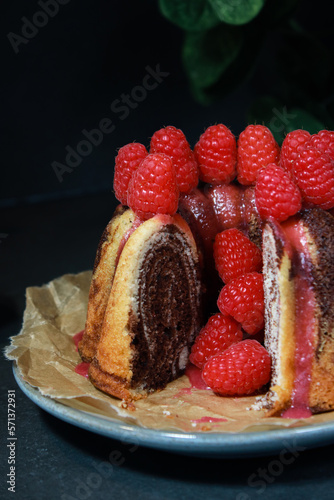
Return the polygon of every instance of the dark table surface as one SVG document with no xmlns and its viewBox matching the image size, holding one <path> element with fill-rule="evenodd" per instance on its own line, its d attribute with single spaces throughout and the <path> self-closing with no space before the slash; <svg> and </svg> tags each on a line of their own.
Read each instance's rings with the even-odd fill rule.
<svg viewBox="0 0 334 500">
<path fill-rule="evenodd" d="M 11 363 L 2 356 L 1 361 L 1 490 L 1 498 L 68 500 L 92 498 L 133 499 L 227 499 L 244 500 L 261 498 L 284 499 L 329 499 L 334 497 L 334 445 L 303 450 L 295 459 L 283 464 L 279 454 L 259 457 L 213 459 L 184 456 L 123 443 L 91 433 L 59 420 L 38 407 L 25 396 L 18 387 L 13 376 Z M 62 274 L 79 272 L 92 267 L 97 243 L 102 231 L 112 214 L 115 204 L 112 193 L 5 209 L 1 219 L 1 231 L 8 236 L 1 238 L 0 252 L 1 350 L 8 344 L 8 338 L 20 331 L 25 301 L 24 294 L 26 286 L 41 285 Z M 7 438 L 7 390 L 16 390 L 16 495 L 8 491 L 7 476 L 9 472 Z"/>
</svg>

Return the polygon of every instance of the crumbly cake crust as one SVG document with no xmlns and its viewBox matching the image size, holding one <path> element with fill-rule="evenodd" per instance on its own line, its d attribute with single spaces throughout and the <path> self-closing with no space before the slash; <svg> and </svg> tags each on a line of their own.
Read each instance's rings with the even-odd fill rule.
<svg viewBox="0 0 334 500">
<path fill-rule="evenodd" d="M 95 356 L 96 350 L 100 337 L 106 308 L 111 290 L 114 274 L 116 267 L 117 252 L 120 243 L 124 235 L 131 227 L 135 218 L 135 214 L 130 210 L 125 211 L 124 207 L 120 206 L 115 212 L 113 217 L 105 229 L 99 243 L 94 264 L 91 284 L 90 288 L 87 315 L 84 336 L 78 347 L 79 352 L 82 358 L 86 362 L 91 362 Z"/>
</svg>

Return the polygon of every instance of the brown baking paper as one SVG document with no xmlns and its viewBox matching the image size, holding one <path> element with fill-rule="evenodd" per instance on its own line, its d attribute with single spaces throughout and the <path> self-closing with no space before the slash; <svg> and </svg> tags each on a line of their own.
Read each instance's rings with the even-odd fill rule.
<svg viewBox="0 0 334 500">
<path fill-rule="evenodd" d="M 266 417 L 264 411 L 250 409 L 257 397 L 226 398 L 217 396 L 210 390 L 189 389 L 191 385 L 186 375 L 169 384 L 163 391 L 154 393 L 144 399 L 137 402 L 135 411 L 124 409 L 120 401 L 99 391 L 84 377 L 75 372 L 75 368 L 81 360 L 73 341 L 73 336 L 84 328 L 91 275 L 90 270 L 76 275 L 68 274 L 56 279 L 41 287 L 29 287 L 26 292 L 26 308 L 21 332 L 16 336 L 11 338 L 11 345 L 6 348 L 5 353 L 8 359 L 15 360 L 22 379 L 38 389 L 42 395 L 56 399 L 64 405 L 94 414 L 149 428 L 190 432 L 231 432 L 262 431 L 275 428 L 317 424 L 334 420 L 334 412 L 321 414 L 300 420 Z"/>
</svg>

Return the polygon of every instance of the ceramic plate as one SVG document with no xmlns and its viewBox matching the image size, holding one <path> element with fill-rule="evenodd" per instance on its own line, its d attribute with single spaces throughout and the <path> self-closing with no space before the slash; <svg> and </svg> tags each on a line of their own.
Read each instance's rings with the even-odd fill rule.
<svg viewBox="0 0 334 500">
<path fill-rule="evenodd" d="M 306 426 L 257 432 L 233 433 L 190 433 L 175 431 L 166 431 L 144 428 L 126 423 L 120 420 L 97 416 L 80 410 L 69 407 L 64 404 L 43 395 L 36 389 L 22 379 L 15 365 L 13 369 L 15 378 L 19 386 L 26 395 L 30 399 L 41 408 L 59 419 L 89 431 L 111 438 L 143 446 L 180 454 L 215 458 L 254 456 L 276 454 L 286 450 L 290 451 L 294 448 L 298 450 L 326 445 L 334 442 L 334 421 Z"/>
</svg>

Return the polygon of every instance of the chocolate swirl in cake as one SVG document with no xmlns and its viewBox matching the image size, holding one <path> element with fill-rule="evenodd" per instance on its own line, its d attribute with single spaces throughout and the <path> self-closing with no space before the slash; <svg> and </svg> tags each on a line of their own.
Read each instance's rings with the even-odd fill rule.
<svg viewBox="0 0 334 500">
<path fill-rule="evenodd" d="M 143 257 L 139 275 L 138 298 L 138 305 L 137 312 L 131 313 L 129 329 L 133 334 L 132 387 L 139 385 L 143 388 L 156 389 L 164 387 L 167 383 L 180 375 L 185 368 L 189 353 L 189 349 L 199 329 L 200 322 L 199 313 L 200 309 L 198 283 L 199 285 L 198 267 L 194 267 L 192 253 L 179 229 L 172 225 L 168 225 L 152 239 L 150 248 Z"/>
<path fill-rule="evenodd" d="M 334 219 L 332 215 L 325 211 L 320 209 L 312 209 L 303 213 L 302 219 L 308 231 L 310 239 L 313 243 L 310 249 L 313 259 L 314 264 L 312 268 L 313 282 L 315 293 L 320 310 L 319 321 L 321 334 L 325 336 L 329 335 L 333 335 L 334 323 L 334 303 L 333 299 L 334 293 L 334 267 L 333 263 L 334 247 Z M 319 341 L 318 352 L 323 344 L 324 340 L 320 335 Z"/>
</svg>

